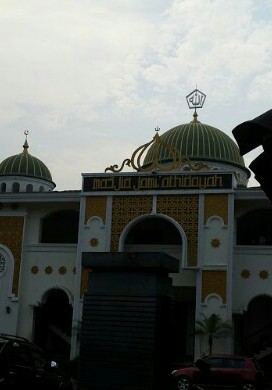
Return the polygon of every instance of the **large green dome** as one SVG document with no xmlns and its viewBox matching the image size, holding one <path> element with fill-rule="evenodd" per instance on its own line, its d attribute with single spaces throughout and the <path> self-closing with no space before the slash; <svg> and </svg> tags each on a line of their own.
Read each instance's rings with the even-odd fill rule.
<svg viewBox="0 0 272 390">
<path fill-rule="evenodd" d="M 159 136 L 162 142 L 159 147 L 159 152 L 154 145 L 151 145 L 144 159 L 144 166 L 147 166 L 153 162 L 156 155 L 161 164 L 171 161 L 171 149 L 168 147 L 169 145 L 179 151 L 180 154 L 187 157 L 192 161 L 206 161 L 230 164 L 246 169 L 243 157 L 240 155 L 238 146 L 235 143 L 229 136 L 220 130 L 212 126 L 202 123 L 195 119 L 193 121 L 187 124 L 182 124 L 170 129 Z"/>
<path fill-rule="evenodd" d="M 50 172 L 46 165 L 42 161 L 28 153 L 28 145 L 26 140 L 24 147 L 23 152 L 16 155 L 11 156 L 3 160 L 0 165 L 0 176 L 24 176 L 42 179 L 52 182 L 52 177 Z"/>
</svg>

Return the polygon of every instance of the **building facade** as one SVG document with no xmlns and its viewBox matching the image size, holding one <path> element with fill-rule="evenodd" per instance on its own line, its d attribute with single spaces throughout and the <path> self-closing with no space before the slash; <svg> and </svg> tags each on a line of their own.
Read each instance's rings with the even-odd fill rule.
<svg viewBox="0 0 272 390">
<path fill-rule="evenodd" d="M 154 138 L 138 148 L 119 165 L 108 166 L 103 173 L 83 173 L 81 191 L 54 191 L 55 184 L 46 165 L 28 152 L 27 133 L 22 153 L 6 158 L 0 165 L 0 287 L 1 291 L 0 320 L 0 332 L 12 333 L 28 338 L 54 354 L 74 358 L 78 355 L 83 301 L 89 276 L 82 266 L 82 253 L 91 252 L 158 252 L 170 255 L 178 261 L 179 271 L 171 275 L 174 299 L 174 361 L 191 360 L 209 352 L 206 338 L 195 334 L 195 322 L 216 313 L 233 327 L 230 333 L 214 341 L 213 351 L 268 356 L 272 345 L 272 269 L 271 256 L 272 250 L 271 203 L 260 187 L 248 187 L 249 172 L 235 142 L 219 129 L 199 122 L 196 107 L 192 121 L 173 128 L 160 135 L 156 130 Z"/>
</svg>

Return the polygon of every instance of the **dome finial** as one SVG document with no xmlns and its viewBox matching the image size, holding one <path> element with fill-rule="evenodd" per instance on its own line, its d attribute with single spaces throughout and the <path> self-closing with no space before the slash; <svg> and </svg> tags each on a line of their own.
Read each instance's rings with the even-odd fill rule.
<svg viewBox="0 0 272 390">
<path fill-rule="evenodd" d="M 199 122 L 197 118 L 198 116 L 197 111 L 196 113 L 196 108 L 195 111 L 193 115 L 193 121 L 191 122 Z"/>
<path fill-rule="evenodd" d="M 197 119 L 198 113 L 197 115 L 196 108 L 202 108 L 204 104 L 206 97 L 206 96 L 204 93 L 197 89 L 197 86 L 196 89 L 188 95 L 186 97 L 187 102 L 190 109 L 194 109 L 193 120 L 192 122 L 199 122 Z"/>
<path fill-rule="evenodd" d="M 24 148 L 23 153 L 27 154 L 28 152 L 28 150 L 29 146 L 27 141 L 27 137 L 29 133 L 29 131 L 27 130 L 25 130 L 24 133 L 26 137 L 25 140 L 23 147 Z"/>
</svg>

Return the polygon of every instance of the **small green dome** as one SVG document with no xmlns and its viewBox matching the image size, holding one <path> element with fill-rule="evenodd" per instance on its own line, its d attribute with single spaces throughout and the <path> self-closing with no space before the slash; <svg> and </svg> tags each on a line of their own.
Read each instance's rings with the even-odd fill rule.
<svg viewBox="0 0 272 390">
<path fill-rule="evenodd" d="M 23 152 L 19 154 L 11 156 L 2 161 L 0 165 L 0 176 L 25 176 L 37 178 L 46 180 L 52 182 L 52 177 L 50 172 L 46 165 L 42 161 L 28 153 L 28 145 L 26 140 L 23 146 L 24 148 Z"/>
<path fill-rule="evenodd" d="M 162 142 L 159 148 L 159 156 L 157 157 L 161 164 L 171 161 L 171 151 L 169 145 L 179 151 L 180 154 L 187 157 L 192 161 L 207 161 L 231 164 L 246 169 L 243 157 L 240 154 L 238 146 L 235 143 L 229 136 L 220 130 L 212 126 L 203 124 L 195 119 L 193 121 L 187 124 L 181 124 L 167 131 L 159 136 Z M 151 164 L 158 151 L 151 145 L 144 159 L 144 166 Z"/>
</svg>

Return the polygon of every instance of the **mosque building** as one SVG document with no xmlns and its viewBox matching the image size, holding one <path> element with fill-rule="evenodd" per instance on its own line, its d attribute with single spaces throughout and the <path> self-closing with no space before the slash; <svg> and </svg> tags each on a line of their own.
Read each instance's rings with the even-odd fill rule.
<svg viewBox="0 0 272 390">
<path fill-rule="evenodd" d="M 82 190 L 56 191 L 51 173 L 45 163 L 31 155 L 27 131 L 22 152 L 4 159 L 0 164 L 0 332 L 14 334 L 28 338 L 51 352 L 73 358 L 78 354 L 78 343 L 82 319 L 83 297 L 87 287 L 87 278 L 82 265 L 82 253 L 149 252 L 165 253 L 177 260 L 178 272 L 170 273 L 174 302 L 174 315 L 175 361 L 193 359 L 208 352 L 207 344 L 202 336 L 194 334 L 195 323 L 214 314 L 233 326 L 230 333 L 214 341 L 214 352 L 253 354 L 264 357 L 272 354 L 272 214 L 271 203 L 260 187 L 248 187 L 250 173 L 236 143 L 224 132 L 210 125 L 201 123 L 197 109 L 202 107 L 206 95 L 196 89 L 187 98 L 189 107 L 194 109 L 192 122 L 178 125 L 161 134 L 157 127 L 154 137 L 138 148 L 119 165 L 108 166 L 103 173 L 82 173 Z"/>
</svg>

